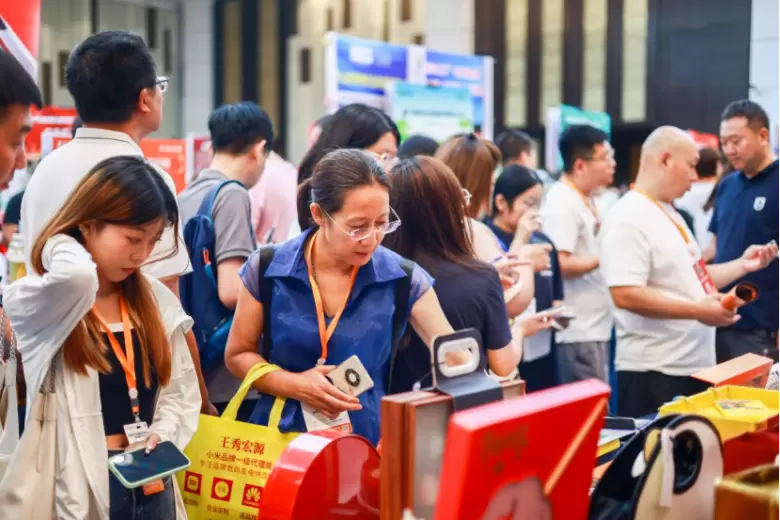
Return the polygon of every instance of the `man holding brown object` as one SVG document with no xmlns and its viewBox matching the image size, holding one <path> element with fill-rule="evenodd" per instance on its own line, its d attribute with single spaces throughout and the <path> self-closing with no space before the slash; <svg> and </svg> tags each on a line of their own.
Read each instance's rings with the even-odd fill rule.
<svg viewBox="0 0 780 520">
<path fill-rule="evenodd" d="M 644 143 L 635 189 L 618 201 L 604 227 L 602 241 L 601 270 L 610 290 L 615 309 L 617 332 L 616 367 L 618 378 L 618 414 L 637 417 L 653 412 L 677 395 L 689 395 L 702 390 L 701 384 L 688 376 L 715 363 L 715 327 L 731 325 L 739 320 L 739 316 L 721 305 L 722 296 L 716 290 L 768 265 L 777 255 L 777 245 L 749 246 L 739 259 L 718 265 L 705 266 L 693 235 L 671 203 L 688 190 L 696 176 L 695 169 L 698 159 L 697 144 L 683 131 L 674 127 L 661 127 L 653 132 Z"/>
</svg>

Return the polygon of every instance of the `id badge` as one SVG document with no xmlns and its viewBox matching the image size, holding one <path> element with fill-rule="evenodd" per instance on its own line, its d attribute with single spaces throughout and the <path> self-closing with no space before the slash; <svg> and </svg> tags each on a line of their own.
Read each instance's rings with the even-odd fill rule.
<svg viewBox="0 0 780 520">
<path fill-rule="evenodd" d="M 145 420 L 124 425 L 123 428 L 129 444 L 141 443 L 145 441 L 149 434 L 149 428 Z"/>
<path fill-rule="evenodd" d="M 335 419 L 331 419 L 315 410 L 305 403 L 301 403 L 305 423 L 308 432 L 320 431 L 327 430 L 336 431 L 344 433 L 352 433 L 352 427 L 348 412 L 341 412 Z"/>
</svg>

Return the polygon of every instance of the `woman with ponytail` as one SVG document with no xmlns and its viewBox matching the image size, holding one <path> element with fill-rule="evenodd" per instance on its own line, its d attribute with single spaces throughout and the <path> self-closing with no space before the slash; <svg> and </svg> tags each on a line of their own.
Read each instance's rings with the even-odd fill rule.
<svg viewBox="0 0 780 520">
<path fill-rule="evenodd" d="M 30 258 L 35 271 L 6 288 L 3 302 L 18 339 L 28 390 L 27 402 L 32 410 L 44 387 L 52 386 L 56 398 L 56 444 L 38 448 L 56 459 L 53 482 L 37 482 L 41 490 L 55 489 L 57 498 L 52 514 L 35 518 L 132 519 L 168 519 L 176 517 L 177 486 L 170 478 L 157 483 L 156 490 L 126 489 L 108 470 L 108 455 L 141 448 L 152 451 L 160 441 L 170 440 L 183 450 L 196 429 L 201 403 L 195 372 L 184 335 L 191 328 L 192 320 L 184 313 L 176 296 L 158 281 L 140 272 L 166 227 L 179 221 L 176 200 L 160 175 L 143 158 L 118 156 L 99 163 L 83 180 L 35 241 Z M 0 518 L 20 518 L 18 506 L 27 511 L 31 504 L 20 504 L 14 465 L 30 462 L 13 459 L 0 485 Z M 137 437 L 128 438 L 126 426 L 144 424 Z"/>
<path fill-rule="evenodd" d="M 298 207 L 305 229 L 300 236 L 275 247 L 271 262 L 263 268 L 263 250 L 253 253 L 240 272 L 243 283 L 226 349 L 226 367 L 239 379 L 243 379 L 253 366 L 265 362 L 276 366 L 254 386 L 262 395 L 249 422 L 266 425 L 276 396 L 286 398 L 279 425 L 283 432 L 313 431 L 324 423 L 349 429 L 376 444 L 379 438 L 380 399 L 387 393 L 398 337 L 393 325 L 400 316 L 401 331 L 409 322 L 425 345 L 431 346 L 434 337 L 453 332 L 432 289 L 432 279 L 422 268 L 380 245 L 385 236 L 403 225 L 389 202 L 389 182 L 385 170 L 372 154 L 354 148 L 331 151 L 319 161 L 311 177 L 300 186 Z M 353 356 L 357 356 L 374 385 L 356 398 L 338 389 L 325 377 L 332 369 Z M 408 282 L 406 300 L 397 300 L 399 283 Z M 257 353 L 263 334 L 271 335 L 261 342 L 269 348 Z"/>
</svg>

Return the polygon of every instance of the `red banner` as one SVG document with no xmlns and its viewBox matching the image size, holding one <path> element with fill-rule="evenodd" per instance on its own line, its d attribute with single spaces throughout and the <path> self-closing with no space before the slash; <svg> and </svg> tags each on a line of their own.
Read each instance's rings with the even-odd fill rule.
<svg viewBox="0 0 780 520">
<path fill-rule="evenodd" d="M 74 108 L 68 108 L 47 106 L 40 110 L 33 110 L 32 115 L 33 125 L 25 140 L 25 147 L 28 157 L 35 159 L 39 158 L 43 151 L 42 135 L 46 129 L 57 129 L 69 132 L 74 120 L 76 116 L 76 112 Z"/>
<path fill-rule="evenodd" d="M 177 193 L 183 190 L 187 184 L 186 171 L 185 148 L 185 141 L 181 139 L 170 139 L 148 138 L 141 141 L 140 146 L 146 158 L 170 174 L 175 184 Z M 56 149 L 71 141 L 71 136 L 56 135 L 52 137 L 52 149 Z"/>
<path fill-rule="evenodd" d="M 174 181 L 177 193 L 181 191 L 185 188 L 187 180 L 186 175 L 186 164 L 185 141 L 181 139 L 168 139 L 148 138 L 141 141 L 140 144 L 146 158 L 151 162 L 157 165 L 170 174 Z"/>
<path fill-rule="evenodd" d="M 687 132 L 700 147 L 712 148 L 718 151 L 720 143 L 719 137 L 713 134 L 699 132 L 690 128 Z"/>
<path fill-rule="evenodd" d="M 37 79 L 37 59 L 39 50 L 41 13 L 40 15 L 41 0 L 0 0 L 0 45 L 21 63 L 33 78 Z"/>
</svg>

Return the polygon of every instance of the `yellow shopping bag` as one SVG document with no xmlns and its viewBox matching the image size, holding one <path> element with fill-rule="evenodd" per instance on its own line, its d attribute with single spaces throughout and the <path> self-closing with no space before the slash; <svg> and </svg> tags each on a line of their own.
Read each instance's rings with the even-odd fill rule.
<svg viewBox="0 0 780 520">
<path fill-rule="evenodd" d="M 262 377 L 280 368 L 263 362 L 252 368 L 221 417 L 200 416 L 198 429 L 185 451 L 191 462 L 191 467 L 177 476 L 189 520 L 256 519 L 264 487 L 273 465 L 287 446 L 299 434 L 295 433 L 280 434 L 278 427 L 285 399 L 277 398 L 270 413 L 268 427 L 235 421 L 238 409 L 253 383 Z"/>
</svg>

